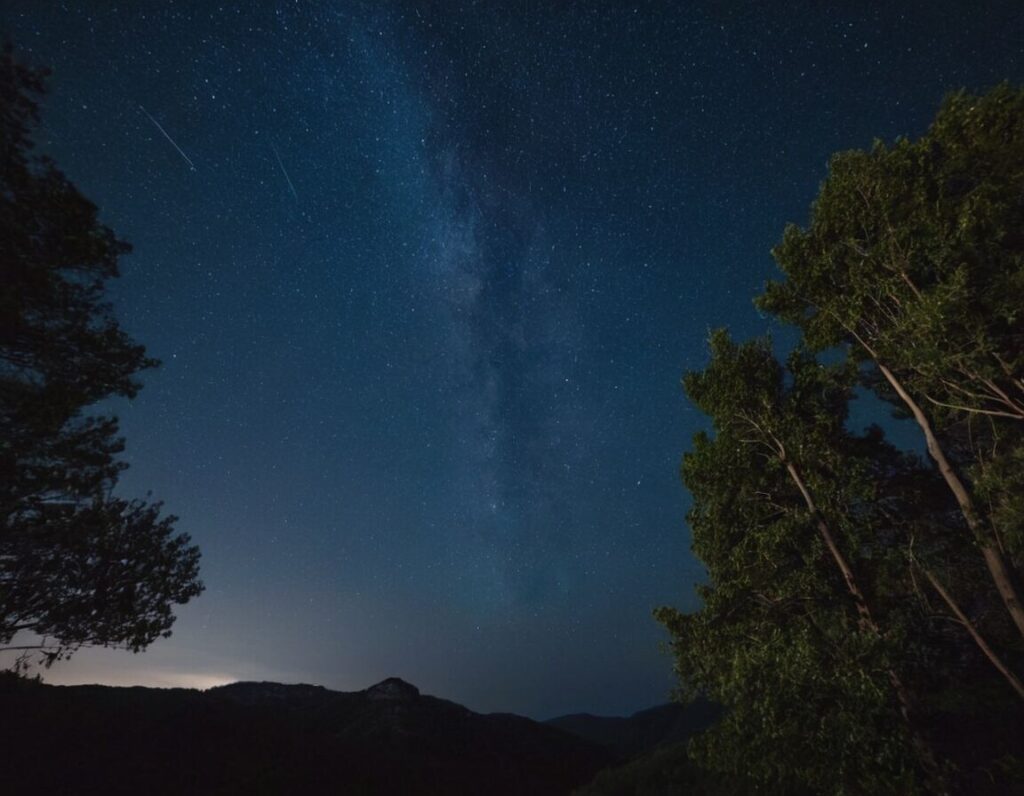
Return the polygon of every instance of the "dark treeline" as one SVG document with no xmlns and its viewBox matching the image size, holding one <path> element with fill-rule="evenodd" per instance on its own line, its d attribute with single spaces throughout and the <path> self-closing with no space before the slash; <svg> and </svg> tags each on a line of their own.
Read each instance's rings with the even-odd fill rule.
<svg viewBox="0 0 1024 796">
<path fill-rule="evenodd" d="M 835 155 L 806 229 L 791 225 L 773 253 L 784 277 L 768 284 L 756 305 L 802 332 L 800 346 L 780 363 L 768 338 L 736 343 L 725 330 L 711 335 L 709 367 L 684 377 L 687 396 L 712 419 L 713 433 L 698 433 L 682 464 L 682 479 L 694 497 L 689 522 L 695 551 L 708 569 L 708 583 L 699 589 L 704 607 L 690 615 L 665 607 L 656 614 L 668 627 L 683 695 L 705 694 L 726 707 L 723 720 L 689 745 L 691 758 L 712 773 L 741 775 L 762 792 L 879 793 L 1006 793 L 1024 787 L 1021 729 L 1024 724 L 1024 618 L 1020 581 L 1024 552 L 1024 105 L 1024 92 L 1003 85 L 980 97 L 961 93 L 948 98 L 924 137 Z M 849 427 L 849 403 L 865 388 L 920 433 L 922 455 L 897 449 L 878 425 L 862 431 Z"/>
</svg>

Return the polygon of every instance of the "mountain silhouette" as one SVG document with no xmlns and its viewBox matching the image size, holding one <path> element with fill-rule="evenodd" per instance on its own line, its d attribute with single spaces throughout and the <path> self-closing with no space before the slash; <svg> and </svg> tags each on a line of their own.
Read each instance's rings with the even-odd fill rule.
<svg viewBox="0 0 1024 796">
<path fill-rule="evenodd" d="M 617 757 L 626 758 L 649 752 L 660 746 L 686 742 L 691 736 L 708 728 L 720 717 L 721 711 L 719 707 L 703 699 L 698 699 L 690 705 L 670 703 L 637 712 L 628 717 L 606 717 L 584 713 L 561 716 L 544 722 L 549 726 L 556 727 L 612 751 Z"/>
<path fill-rule="evenodd" d="M 240 794 L 322 792 L 354 794 L 566 794 L 591 780 L 597 771 L 614 761 L 615 752 L 554 727 L 512 714 L 479 714 L 452 702 L 421 694 L 415 686 L 393 677 L 360 692 L 337 692 L 318 686 L 243 681 L 205 691 L 95 686 L 52 686 L 12 677 L 0 677 L 0 744 L 5 756 L 3 783 L 12 792 L 29 788 L 62 793 L 236 793 Z"/>
</svg>

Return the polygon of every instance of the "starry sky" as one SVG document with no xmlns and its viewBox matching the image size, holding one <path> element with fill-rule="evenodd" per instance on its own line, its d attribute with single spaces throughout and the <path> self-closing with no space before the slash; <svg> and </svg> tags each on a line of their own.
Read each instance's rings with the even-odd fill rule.
<svg viewBox="0 0 1024 796">
<path fill-rule="evenodd" d="M 692 609 L 703 568 L 690 554 L 678 460 L 704 421 L 684 400 L 679 377 L 705 362 L 708 329 L 726 324 L 741 338 L 769 329 L 750 301 L 774 270 L 769 253 L 787 221 L 804 221 L 831 152 L 922 132 L 946 90 L 1024 80 L 1024 9 L 1019 2 L 687 2 L 659 3 L 272 1 L 6 0 L 0 7 L 0 30 L 29 62 L 54 69 L 38 143 L 100 207 L 102 219 L 135 246 L 111 292 L 125 327 L 164 362 L 134 401 L 115 404 L 128 444 L 120 494 L 160 498 L 202 549 L 205 594 L 181 610 L 173 635 L 142 654 L 88 650 L 49 671 L 49 682 L 206 686 L 238 679 L 301 681 L 354 691 L 393 674 L 479 711 L 513 711 L 542 719 L 565 712 L 628 713 L 666 700 L 673 681 L 663 633 L 649 613 L 661 603 Z"/>
</svg>

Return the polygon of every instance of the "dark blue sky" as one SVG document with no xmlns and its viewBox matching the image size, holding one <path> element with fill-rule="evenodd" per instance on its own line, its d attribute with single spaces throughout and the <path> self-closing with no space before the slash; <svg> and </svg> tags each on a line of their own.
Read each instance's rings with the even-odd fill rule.
<svg viewBox="0 0 1024 796">
<path fill-rule="evenodd" d="M 394 674 L 478 710 L 506 710 L 542 717 L 573 711 L 625 713 L 665 700 L 673 680 L 650 609 L 664 603 L 692 607 L 700 566 L 690 555 L 678 461 L 702 418 L 684 402 L 679 376 L 703 365 L 708 328 L 727 324 L 742 338 L 767 329 L 750 300 L 773 271 L 769 252 L 787 221 L 803 221 L 832 151 L 922 131 L 947 89 L 1024 80 L 1024 9 L 1019 2 L 819 3 L 570 3 L 170 2 L 7 0 L 0 10 L 0 28 L 30 62 L 54 68 L 40 141 L 134 250 L 113 293 L 124 324 L 165 363 L 134 402 L 120 407 L 131 466 L 119 491 L 161 498 L 202 548 L 206 594 L 182 610 L 173 636 L 142 655 L 87 651 L 50 671 L 50 681 L 204 685 L 235 679 L 303 680 L 349 691 Z"/>
</svg>

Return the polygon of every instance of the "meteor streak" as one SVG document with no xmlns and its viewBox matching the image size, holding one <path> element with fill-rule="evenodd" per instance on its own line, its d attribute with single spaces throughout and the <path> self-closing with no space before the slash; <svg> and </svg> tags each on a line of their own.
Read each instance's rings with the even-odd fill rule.
<svg viewBox="0 0 1024 796">
<path fill-rule="evenodd" d="M 296 201 L 299 199 L 296 190 L 284 165 L 276 148 L 272 142 L 271 147 L 274 153 L 280 168 Z"/>
<path fill-rule="evenodd" d="M 194 172 L 195 166 L 191 160 L 153 116 L 140 104 L 139 107 L 143 112 L 177 151 L 188 164 Z"/>
</svg>

